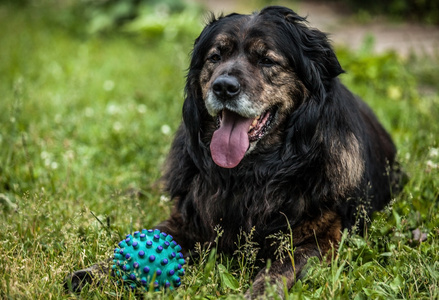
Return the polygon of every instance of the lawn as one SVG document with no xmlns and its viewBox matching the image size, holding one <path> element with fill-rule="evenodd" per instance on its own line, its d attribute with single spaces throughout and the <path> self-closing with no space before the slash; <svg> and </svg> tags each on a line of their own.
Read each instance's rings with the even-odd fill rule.
<svg viewBox="0 0 439 300">
<path fill-rule="evenodd" d="M 0 1 L 0 236 L 0 299 L 66 299 L 78 297 L 64 292 L 63 281 L 68 272 L 86 267 L 109 257 L 117 242 L 129 232 L 153 226 L 168 216 L 171 204 L 157 181 L 170 144 L 181 119 L 181 109 L 184 97 L 184 82 L 191 46 L 202 25 L 203 17 L 170 17 L 166 22 L 175 26 L 173 32 L 162 31 L 159 23 L 145 31 L 141 25 L 135 23 L 129 33 L 111 32 L 93 35 L 84 29 L 84 20 L 62 4 L 45 6 L 46 1 L 23 7 L 7 5 Z M 307 277 L 295 285 L 288 295 L 292 299 L 439 299 L 439 97 L 438 80 L 439 56 L 428 58 L 400 58 L 395 53 L 372 54 L 373 41 L 368 40 L 359 52 L 337 48 L 337 53 L 346 73 L 340 76 L 347 86 L 366 100 L 392 135 L 399 150 L 399 160 L 410 179 L 404 190 L 384 211 L 377 214 L 365 236 L 346 236 L 331 264 L 310 260 Z M 243 236 L 241 248 L 233 258 L 217 254 L 214 249 L 200 249 L 200 258 L 189 265 L 181 287 L 173 293 L 145 293 L 142 297 L 194 298 L 241 297 L 251 283 L 252 265 L 251 238 Z M 134 298 L 139 296 L 108 280 L 99 286 L 90 285 L 79 295 L 83 298 Z"/>
</svg>

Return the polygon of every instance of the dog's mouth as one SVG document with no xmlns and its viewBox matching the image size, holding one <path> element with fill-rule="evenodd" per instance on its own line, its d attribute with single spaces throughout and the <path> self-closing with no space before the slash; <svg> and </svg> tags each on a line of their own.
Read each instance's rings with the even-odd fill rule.
<svg viewBox="0 0 439 300">
<path fill-rule="evenodd" d="M 233 168 L 237 166 L 244 157 L 250 147 L 250 143 L 255 143 L 265 136 L 272 124 L 277 111 L 275 107 L 274 107 L 267 110 L 260 115 L 254 118 L 246 118 L 236 113 L 226 109 L 222 110 L 218 116 L 218 128 L 213 134 L 210 146 L 212 158 L 217 165 L 224 168 Z"/>
<path fill-rule="evenodd" d="M 268 110 L 263 114 L 255 118 L 249 128 L 248 134 L 250 142 L 254 142 L 262 138 L 267 132 L 271 125 L 275 115 L 276 110 L 273 108 L 269 110 Z"/>
</svg>

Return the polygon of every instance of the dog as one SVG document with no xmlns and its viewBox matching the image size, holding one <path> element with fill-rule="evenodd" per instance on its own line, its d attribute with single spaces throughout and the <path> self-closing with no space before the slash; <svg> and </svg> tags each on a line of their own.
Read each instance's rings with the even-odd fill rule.
<svg viewBox="0 0 439 300">
<path fill-rule="evenodd" d="M 266 261 L 271 260 L 271 267 L 258 273 L 245 297 L 252 298 L 263 295 L 268 275 L 270 282 L 279 287 L 279 296 L 283 295 L 284 288 L 290 289 L 298 279 L 304 276 L 304 267 L 310 257 L 324 258 L 329 251 L 336 249 L 344 229 L 362 232 L 373 212 L 382 209 L 400 189 L 401 172 L 396 161 L 396 148 L 391 138 L 368 106 L 341 83 L 338 76 L 344 72 L 325 34 L 308 26 L 307 20 L 286 7 L 271 6 L 250 15 L 232 14 L 211 19 L 195 41 L 186 83 L 182 122 L 176 134 L 165 166 L 163 180 L 165 189 L 175 204 L 171 216 L 155 227 L 173 236 L 188 254 L 197 244 L 215 243 L 218 225 L 224 233 L 215 244 L 217 251 L 233 255 L 239 234 L 253 232 L 253 238 L 259 249 L 257 256 Z M 269 237 L 279 233 L 285 236 L 292 236 L 293 263 L 284 252 L 285 260 L 279 257 L 280 247 Z M 95 267 L 74 273 L 70 278 L 75 288 L 80 288 L 80 282 L 99 268 Z"/>
</svg>

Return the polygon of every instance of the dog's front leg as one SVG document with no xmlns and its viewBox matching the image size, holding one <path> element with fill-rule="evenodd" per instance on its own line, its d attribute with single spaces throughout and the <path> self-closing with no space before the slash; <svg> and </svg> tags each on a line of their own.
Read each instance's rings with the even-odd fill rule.
<svg viewBox="0 0 439 300">
<path fill-rule="evenodd" d="M 336 213 L 331 211 L 327 211 L 315 219 L 309 220 L 292 229 L 292 235 L 294 242 L 293 262 L 288 254 L 285 259 L 274 261 L 269 269 L 262 270 L 256 277 L 252 287 L 246 292 L 246 299 L 253 299 L 263 295 L 265 291 L 267 278 L 270 284 L 275 284 L 277 287 L 277 292 L 281 299 L 285 298 L 285 291 L 288 291 L 295 283 L 299 279 L 304 275 L 304 268 L 309 258 L 314 256 L 322 259 L 328 252 L 336 249 L 341 239 L 341 224 L 340 219 Z"/>
<path fill-rule="evenodd" d="M 269 284 L 276 285 L 277 293 L 281 299 L 285 299 L 285 291 L 288 291 L 294 284 L 294 283 L 304 275 L 303 269 L 306 264 L 309 257 L 314 256 L 320 256 L 317 247 L 301 247 L 296 249 L 294 253 L 294 263 L 288 257 L 282 260 L 275 260 L 268 269 L 266 268 L 260 271 L 256 277 L 252 286 L 245 294 L 245 299 L 257 299 L 263 296 L 266 288 L 267 280 Z"/>
<path fill-rule="evenodd" d="M 98 283 L 104 278 L 108 278 L 111 273 L 112 258 L 107 260 L 99 263 L 85 269 L 79 270 L 74 272 L 70 274 L 65 278 L 64 285 L 65 290 L 71 292 L 80 293 L 86 284 L 91 284 L 94 282 Z"/>
</svg>

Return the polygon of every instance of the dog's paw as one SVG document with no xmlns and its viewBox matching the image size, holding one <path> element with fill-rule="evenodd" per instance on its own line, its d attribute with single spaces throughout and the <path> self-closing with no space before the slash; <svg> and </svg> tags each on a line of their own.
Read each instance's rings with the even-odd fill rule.
<svg viewBox="0 0 439 300">
<path fill-rule="evenodd" d="M 285 293 L 283 280 L 277 276 L 273 274 L 271 277 L 268 275 L 266 270 L 261 270 L 259 274 L 256 277 L 252 285 L 246 292 L 243 299 L 249 300 L 270 299 L 278 299 L 283 300 L 287 298 L 287 296 Z"/>
<path fill-rule="evenodd" d="M 82 270 L 76 271 L 67 276 L 64 283 L 64 287 L 66 291 L 76 293 L 80 293 L 84 287 L 88 284 L 94 283 L 99 284 L 103 278 L 109 277 L 111 268 L 110 268 L 108 263 L 100 263 L 92 266 L 88 268 Z"/>
</svg>

